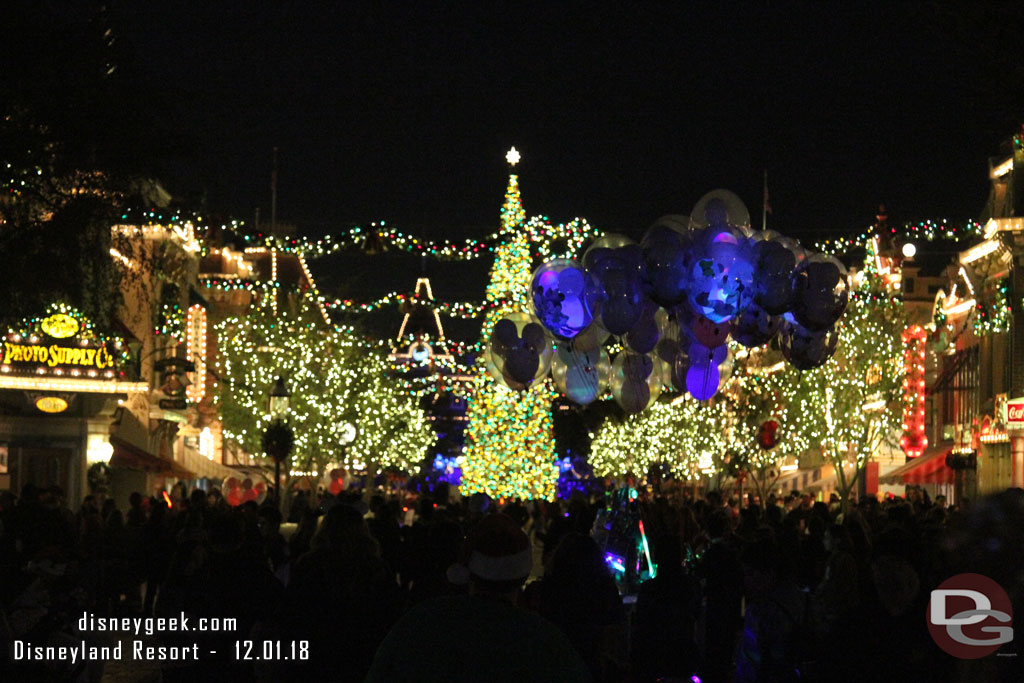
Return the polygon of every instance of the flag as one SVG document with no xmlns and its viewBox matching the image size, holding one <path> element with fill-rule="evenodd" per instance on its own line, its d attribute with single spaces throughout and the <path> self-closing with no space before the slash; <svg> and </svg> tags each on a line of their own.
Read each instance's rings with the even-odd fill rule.
<svg viewBox="0 0 1024 683">
<path fill-rule="evenodd" d="M 767 182 L 767 171 L 765 171 L 764 176 L 764 185 L 763 206 L 763 210 L 766 215 L 772 213 L 772 210 L 770 202 L 769 192 Z"/>
</svg>

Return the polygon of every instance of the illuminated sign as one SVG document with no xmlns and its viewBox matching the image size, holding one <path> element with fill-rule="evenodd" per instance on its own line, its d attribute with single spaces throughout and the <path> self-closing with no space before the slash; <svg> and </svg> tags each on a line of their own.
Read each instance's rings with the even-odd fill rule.
<svg viewBox="0 0 1024 683">
<path fill-rule="evenodd" d="M 1015 398 L 1007 401 L 1006 407 L 1007 413 L 1005 423 L 1009 429 L 1015 430 L 1024 429 L 1024 398 Z"/>
<path fill-rule="evenodd" d="M 62 398 L 54 396 L 45 396 L 37 399 L 35 405 L 40 411 L 48 413 L 59 413 L 65 411 L 68 407 L 68 402 Z"/>
<path fill-rule="evenodd" d="M 102 370 L 114 367 L 114 359 L 104 347 L 65 346 L 54 344 L 48 346 L 40 344 L 22 344 L 5 342 L 0 352 L 0 362 L 6 365 L 29 364 L 46 366 L 51 368 L 68 366 L 91 368 Z"/>
<path fill-rule="evenodd" d="M 77 334 L 80 328 L 79 322 L 72 316 L 62 313 L 56 313 L 40 321 L 40 326 L 43 332 L 52 337 L 61 339 L 71 337 Z"/>
</svg>

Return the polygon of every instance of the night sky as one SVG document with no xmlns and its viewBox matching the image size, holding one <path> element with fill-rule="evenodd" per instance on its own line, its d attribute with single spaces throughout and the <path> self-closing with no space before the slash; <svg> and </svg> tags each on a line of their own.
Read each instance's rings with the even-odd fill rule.
<svg viewBox="0 0 1024 683">
<path fill-rule="evenodd" d="M 978 218 L 988 193 L 987 160 L 1024 120 L 1024 2 L 949 8 L 939 3 L 906 3 L 868 13 L 830 4 L 721 2 L 701 9 L 660 5 L 548 3 L 361 3 L 201 2 L 112 2 L 103 17 L 116 35 L 119 66 L 134 94 L 145 93 L 154 133 L 170 143 L 149 160 L 174 197 L 250 221 L 257 206 L 268 217 L 272 147 L 279 147 L 278 219 L 314 236 L 379 219 L 431 238 L 482 236 L 496 229 L 508 169 L 503 154 L 513 144 L 521 151 L 520 178 L 526 212 L 561 222 L 583 215 L 599 228 L 639 237 L 651 222 L 665 213 L 687 213 L 703 192 L 728 187 L 743 197 L 759 225 L 762 175 L 767 169 L 773 214 L 769 226 L 807 240 L 861 230 L 871 222 L 878 201 L 889 204 L 891 221 Z M 412 284 L 329 273 L 323 276 L 350 295 L 367 296 Z M 471 268 L 473 287 L 441 277 L 442 297 L 460 299 L 481 298 L 484 268 Z M 93 2 L 70 2 L 83 22 Z M 65 3 L 46 3 L 46 12 L 64 12 Z"/>
</svg>

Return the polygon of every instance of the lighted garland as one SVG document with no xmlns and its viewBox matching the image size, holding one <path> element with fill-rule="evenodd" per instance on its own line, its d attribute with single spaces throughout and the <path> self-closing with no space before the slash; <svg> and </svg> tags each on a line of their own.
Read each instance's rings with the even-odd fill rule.
<svg viewBox="0 0 1024 683">
<path fill-rule="evenodd" d="M 976 221 L 970 220 L 959 226 L 945 219 L 935 221 L 927 220 L 904 224 L 899 228 L 890 228 L 890 235 L 931 242 L 937 240 L 961 241 L 983 236 L 984 226 Z M 845 253 L 857 248 L 865 248 L 870 241 L 872 232 L 870 228 L 857 236 L 827 239 L 816 243 L 814 248 L 826 254 L 833 255 Z"/>
<path fill-rule="evenodd" d="M 359 248 L 374 250 L 378 248 L 391 248 L 419 255 L 427 255 L 442 261 L 464 261 L 493 256 L 495 252 L 514 232 L 504 228 L 481 239 L 467 239 L 460 243 L 445 241 L 438 242 L 402 232 L 381 221 L 367 227 L 355 226 L 336 236 L 329 235 L 316 240 L 304 237 L 288 238 L 276 238 L 260 233 L 243 237 L 250 246 L 273 247 L 287 253 L 301 253 L 310 258 L 329 255 L 346 249 Z M 514 225 L 516 233 L 523 234 L 530 243 L 535 245 L 538 256 L 544 259 L 567 256 L 577 252 L 582 245 L 601 234 L 584 219 L 579 217 L 563 224 L 551 225 L 547 216 L 535 216 L 527 220 L 520 208 L 512 207 L 508 210 L 509 225 Z"/>
<path fill-rule="evenodd" d="M 1008 297 L 1008 277 L 1003 277 L 995 284 L 992 304 L 984 304 L 979 300 L 976 306 L 975 315 L 973 319 L 973 327 L 975 334 L 982 336 L 993 334 L 1008 332 L 1012 310 Z"/>
<path fill-rule="evenodd" d="M 255 301 L 248 316 L 226 320 L 216 326 L 220 351 L 216 368 L 216 402 L 220 404 L 226 439 L 249 453 L 259 453 L 261 435 L 269 423 L 267 396 L 277 377 L 284 376 L 292 393 L 288 418 L 295 432 L 295 462 L 307 470 L 307 462 L 321 469 L 334 462 L 355 470 L 397 468 L 408 471 L 422 459 L 435 437 L 415 400 L 389 374 L 385 355 L 354 335 L 352 328 L 324 329 L 319 320 L 316 302 L 310 297 L 302 297 L 297 317 L 275 316 L 267 299 Z M 357 425 L 359 437 L 343 451 L 339 442 L 339 427 L 347 421 Z"/>
<path fill-rule="evenodd" d="M 166 335 L 171 337 L 176 340 L 180 341 L 184 339 L 185 323 L 185 313 L 177 302 L 173 303 L 166 302 L 161 304 L 158 314 L 158 324 L 154 330 L 154 334 L 158 335 Z"/>
</svg>

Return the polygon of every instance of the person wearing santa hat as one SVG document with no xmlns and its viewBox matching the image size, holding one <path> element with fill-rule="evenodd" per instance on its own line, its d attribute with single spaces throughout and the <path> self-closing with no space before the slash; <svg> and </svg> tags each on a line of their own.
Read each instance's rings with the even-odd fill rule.
<svg viewBox="0 0 1024 683">
<path fill-rule="evenodd" d="M 527 681 L 573 683 L 591 680 L 587 667 L 562 632 L 550 622 L 516 606 L 519 594 L 532 569 L 533 553 L 528 537 L 511 518 L 502 513 L 485 516 L 475 527 L 463 544 L 460 561 L 448 570 L 448 580 L 457 585 L 468 585 L 468 595 L 437 597 L 413 608 L 396 624 L 378 649 L 366 683 L 398 683 L 416 681 L 475 682 L 486 680 L 494 683 Z"/>
</svg>

